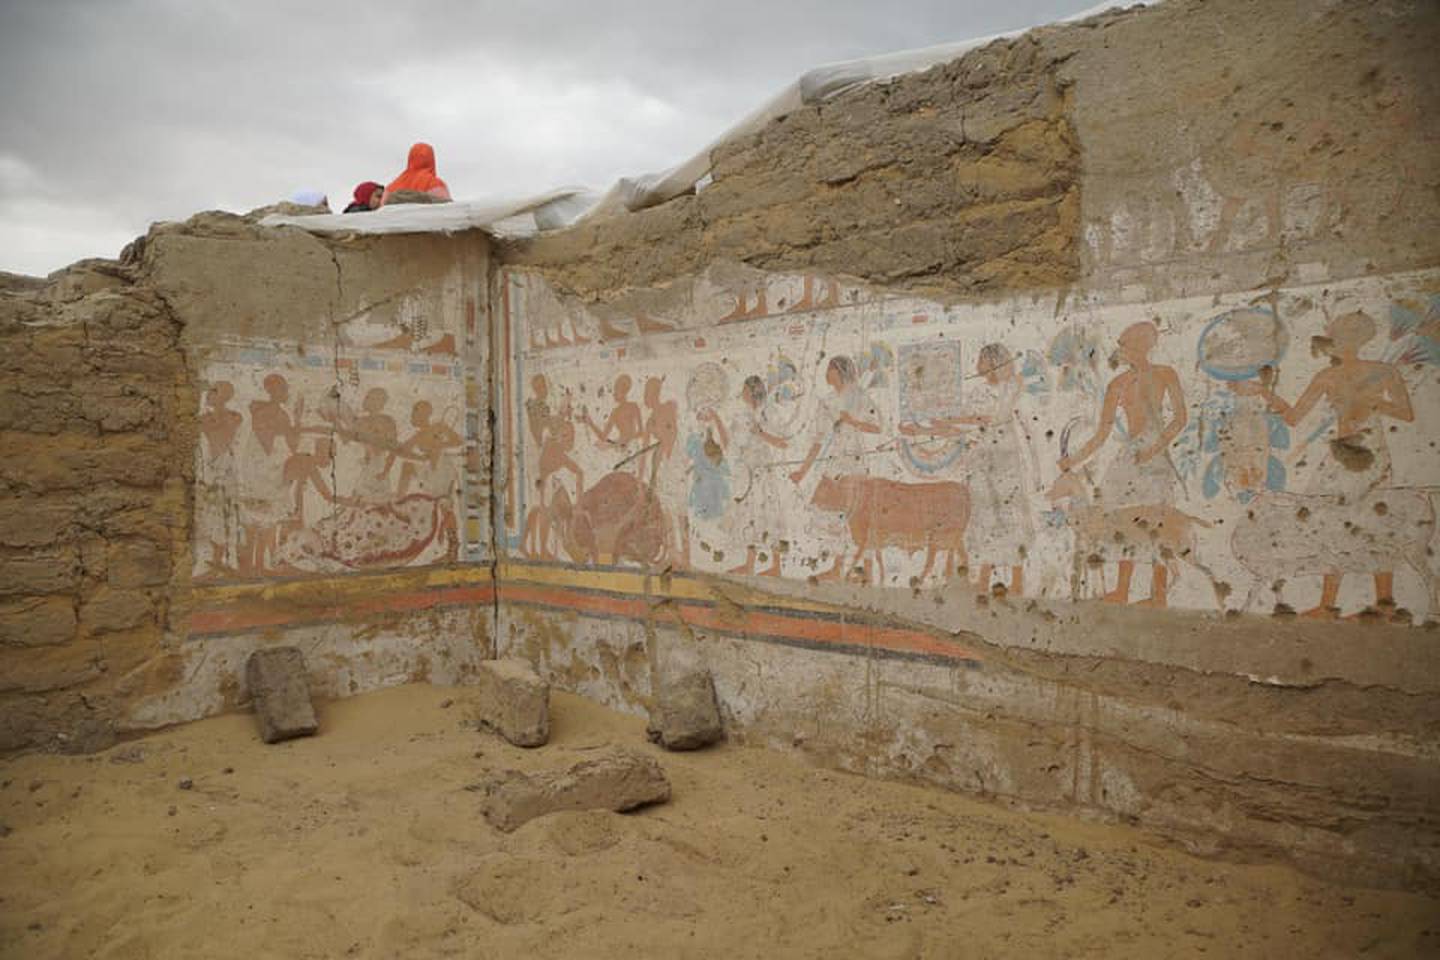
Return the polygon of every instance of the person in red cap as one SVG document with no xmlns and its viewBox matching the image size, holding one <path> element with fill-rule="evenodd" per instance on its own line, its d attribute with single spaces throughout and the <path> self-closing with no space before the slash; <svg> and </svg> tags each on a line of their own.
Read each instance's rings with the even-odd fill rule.
<svg viewBox="0 0 1440 960">
<path fill-rule="evenodd" d="M 353 192 L 353 201 L 345 208 L 344 213 L 367 212 L 379 208 L 382 204 L 384 189 L 382 184 L 372 181 L 367 181 L 358 185 Z"/>
<path fill-rule="evenodd" d="M 448 201 L 452 198 L 445 182 L 437 176 L 434 150 L 428 143 L 419 142 L 410 148 L 406 170 L 386 187 L 382 203 L 399 202 L 427 202 Z"/>
</svg>

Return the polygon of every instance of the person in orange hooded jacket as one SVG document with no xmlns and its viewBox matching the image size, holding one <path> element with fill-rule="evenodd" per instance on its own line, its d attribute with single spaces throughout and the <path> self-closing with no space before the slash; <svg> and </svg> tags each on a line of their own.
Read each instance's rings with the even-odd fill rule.
<svg viewBox="0 0 1440 960">
<path fill-rule="evenodd" d="M 408 192 L 424 194 L 431 198 L 448 201 L 452 197 L 445 182 L 437 176 L 434 151 L 429 144 L 421 142 L 412 145 L 409 152 L 407 169 L 390 183 L 385 189 L 382 204 L 387 205 L 393 201 L 402 202 L 406 199 L 402 194 Z"/>
</svg>

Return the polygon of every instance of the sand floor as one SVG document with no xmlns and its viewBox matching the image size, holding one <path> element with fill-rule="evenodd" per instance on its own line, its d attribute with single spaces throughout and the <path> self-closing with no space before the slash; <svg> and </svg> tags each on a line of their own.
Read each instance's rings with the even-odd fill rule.
<svg viewBox="0 0 1440 960">
<path fill-rule="evenodd" d="M 250 715 L 220 717 L 162 733 L 89 757 L 29 756 L 0 765 L 0 954 L 6 957 L 221 958 L 625 957 L 1383 957 L 1440 955 L 1440 902 L 1417 895 L 1331 886 L 1279 865 L 1245 866 L 1192 858 L 1132 830 L 1010 811 L 957 795 L 819 770 L 790 755 L 737 746 L 661 756 L 675 788 L 672 802 L 634 814 L 568 813 L 538 819 L 506 836 L 478 816 L 475 783 L 486 771 L 564 766 L 606 744 L 644 745 L 643 722 L 567 695 L 555 695 L 553 744 L 527 752 L 464 726 L 463 691 L 414 684 L 324 706 L 321 736 L 271 747 L 259 743 Z"/>
</svg>

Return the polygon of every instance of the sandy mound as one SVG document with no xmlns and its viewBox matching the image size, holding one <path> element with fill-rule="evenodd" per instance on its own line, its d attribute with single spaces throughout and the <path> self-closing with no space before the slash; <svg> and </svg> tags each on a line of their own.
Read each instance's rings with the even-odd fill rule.
<svg viewBox="0 0 1440 960">
<path fill-rule="evenodd" d="M 0 766 L 0 953 L 8 957 L 614 957 L 1119 957 L 1434 956 L 1440 949 L 1440 903 L 1417 895 L 1328 886 L 1283 867 L 1215 864 L 1154 845 L 1138 832 L 1006 811 L 956 795 L 818 770 L 786 755 L 731 746 L 692 754 L 665 754 L 645 744 L 644 723 L 563 694 L 555 696 L 552 746 L 530 752 L 462 727 L 462 691 L 413 685 L 327 705 L 319 737 L 265 747 L 248 715 L 214 718 L 89 757 L 28 756 Z M 505 836 L 483 822 L 473 786 L 488 770 L 562 767 L 611 742 L 656 752 L 674 783 L 674 801 L 633 814 L 577 813 L 544 816 Z"/>
</svg>

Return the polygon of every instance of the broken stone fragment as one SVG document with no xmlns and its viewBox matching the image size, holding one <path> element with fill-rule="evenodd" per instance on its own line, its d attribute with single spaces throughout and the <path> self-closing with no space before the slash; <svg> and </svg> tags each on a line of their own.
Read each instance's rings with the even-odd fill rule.
<svg viewBox="0 0 1440 960">
<path fill-rule="evenodd" d="M 648 738 L 670 750 L 693 750 L 719 741 L 723 736 L 723 727 L 711 674 L 706 671 L 694 671 L 662 680 L 659 684 L 647 729 Z"/>
<path fill-rule="evenodd" d="M 548 742 L 550 729 L 549 712 L 549 686 L 526 660 L 519 659 L 502 659 L 481 662 L 477 675 L 474 709 L 478 723 L 495 731 L 512 744 L 523 747 L 538 747 Z"/>
<path fill-rule="evenodd" d="M 263 741 L 269 743 L 314 734 L 319 727 L 311 701 L 303 653 L 296 647 L 275 647 L 254 651 L 247 662 L 246 677 Z"/>
<path fill-rule="evenodd" d="M 532 819 L 554 812 L 595 809 L 623 812 L 645 805 L 667 801 L 670 796 L 670 785 L 662 767 L 654 758 L 629 750 L 613 749 L 598 757 L 577 763 L 566 770 L 532 774 L 510 771 L 483 783 L 482 812 L 489 822 L 502 831 L 510 832 Z"/>
</svg>

